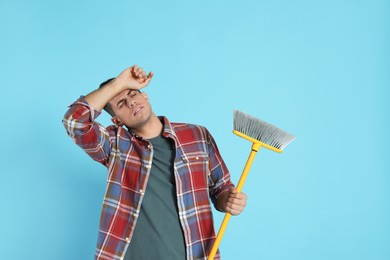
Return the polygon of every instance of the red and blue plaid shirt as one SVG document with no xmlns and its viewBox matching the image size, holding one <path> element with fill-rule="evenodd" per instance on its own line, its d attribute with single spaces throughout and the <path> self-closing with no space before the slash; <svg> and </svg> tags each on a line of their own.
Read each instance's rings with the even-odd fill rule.
<svg viewBox="0 0 390 260">
<path fill-rule="evenodd" d="M 94 120 L 101 114 L 89 106 L 86 100 L 82 97 L 71 105 L 63 120 L 64 125 L 68 134 L 88 155 L 108 168 L 107 186 L 101 214 L 95 259 L 122 259 L 131 240 L 140 211 L 141 205 L 151 168 L 153 151 L 149 142 L 121 127 L 114 126 L 104 127 Z M 171 123 L 164 117 L 160 117 L 164 125 L 163 135 L 174 140 L 176 155 L 174 162 L 174 175 L 176 183 L 176 189 L 178 213 L 185 239 L 187 259 L 206 259 L 214 243 L 215 237 L 210 199 L 215 204 L 218 197 L 222 192 L 234 186 L 230 180 L 230 175 L 226 166 L 221 157 L 214 140 L 206 128 L 196 125 L 180 123 Z M 215 259 L 221 258 L 218 253 Z"/>
</svg>

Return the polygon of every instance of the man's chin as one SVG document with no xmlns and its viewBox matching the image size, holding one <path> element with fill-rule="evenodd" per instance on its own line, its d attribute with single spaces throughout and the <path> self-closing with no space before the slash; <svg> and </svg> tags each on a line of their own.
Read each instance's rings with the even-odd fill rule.
<svg viewBox="0 0 390 260">
<path fill-rule="evenodd" d="M 135 119 L 133 116 L 134 121 L 128 123 L 126 126 L 129 130 L 133 129 L 134 130 L 140 129 L 144 127 L 150 123 L 151 117 L 151 115 L 146 117 L 143 115 L 137 115 L 139 116 L 138 119 L 136 115 Z"/>
</svg>

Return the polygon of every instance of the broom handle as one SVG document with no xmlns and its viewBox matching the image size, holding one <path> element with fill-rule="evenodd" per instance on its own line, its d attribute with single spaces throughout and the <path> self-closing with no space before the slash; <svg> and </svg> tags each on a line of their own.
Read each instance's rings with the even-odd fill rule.
<svg viewBox="0 0 390 260">
<path fill-rule="evenodd" d="M 253 143 L 251 152 L 250 153 L 247 161 L 236 188 L 237 192 L 241 192 L 254 159 L 257 153 L 261 146 L 261 144 L 257 143 Z M 211 251 L 209 255 L 208 260 L 214 260 L 214 258 L 225 231 L 231 216 L 231 214 L 229 213 L 225 213 L 225 215 L 219 230 L 215 241 Z"/>
</svg>

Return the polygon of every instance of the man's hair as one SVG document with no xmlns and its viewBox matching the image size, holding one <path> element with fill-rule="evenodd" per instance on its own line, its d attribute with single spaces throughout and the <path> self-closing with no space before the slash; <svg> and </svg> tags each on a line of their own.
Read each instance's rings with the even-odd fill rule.
<svg viewBox="0 0 390 260">
<path fill-rule="evenodd" d="M 104 106 L 104 108 L 103 109 L 112 116 L 115 116 L 115 112 L 113 111 L 112 107 L 109 102 Z M 111 78 L 105 81 L 100 84 L 99 88 L 101 88 L 112 81 L 113 80 L 116 78 Z"/>
</svg>

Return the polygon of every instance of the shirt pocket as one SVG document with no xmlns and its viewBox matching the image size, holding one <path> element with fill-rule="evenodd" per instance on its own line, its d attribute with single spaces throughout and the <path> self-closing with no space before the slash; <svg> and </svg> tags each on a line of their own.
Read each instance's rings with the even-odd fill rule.
<svg viewBox="0 0 390 260">
<path fill-rule="evenodd" d="M 202 152 L 196 152 L 198 153 L 184 154 L 181 158 L 183 163 L 181 168 L 182 168 L 183 177 L 185 177 L 187 182 L 190 187 L 187 187 L 192 190 L 201 189 L 208 189 L 208 184 L 209 162 L 209 158 L 207 154 Z"/>
</svg>

